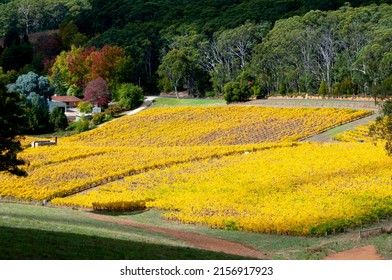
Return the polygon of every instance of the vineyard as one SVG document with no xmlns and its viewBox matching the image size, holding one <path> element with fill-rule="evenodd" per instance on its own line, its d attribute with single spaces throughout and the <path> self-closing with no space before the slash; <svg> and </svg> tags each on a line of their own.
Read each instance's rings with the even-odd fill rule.
<svg viewBox="0 0 392 280">
<path fill-rule="evenodd" d="M 379 148 L 369 145 L 353 143 L 333 145 L 304 144 L 293 147 L 283 147 L 246 154 L 238 154 L 222 158 L 175 165 L 164 169 L 156 169 L 101 186 L 97 189 L 87 193 L 61 199 L 56 199 L 52 202 L 61 205 L 75 205 L 93 208 L 95 202 L 103 210 L 125 210 L 140 205 L 142 201 L 146 207 L 155 207 L 167 210 L 166 217 L 188 223 L 196 223 L 207 224 L 212 227 L 270 233 L 304 235 L 319 235 L 368 222 L 373 221 L 392 213 L 392 189 L 390 168 L 392 161 Z"/>
<path fill-rule="evenodd" d="M 293 142 L 326 129 L 369 114 L 369 111 L 348 109 L 274 108 L 231 106 L 213 107 L 189 107 L 148 109 L 138 114 L 120 118 L 91 131 L 60 139 L 57 146 L 26 149 L 21 155 L 27 162 L 25 168 L 29 175 L 25 178 L 18 178 L 4 173 L 0 174 L 0 197 L 30 200 L 50 199 L 53 205 L 93 208 L 97 210 L 122 211 L 149 208 L 163 209 L 167 218 L 188 223 L 206 224 L 212 227 L 257 232 L 299 235 L 319 235 L 376 220 L 392 213 L 392 189 L 390 169 L 392 161 L 380 148 L 367 143 L 309 144 Z"/>
<path fill-rule="evenodd" d="M 369 128 L 374 122 L 367 123 L 369 124 L 359 126 L 352 130 L 347 131 L 343 133 L 338 134 L 333 137 L 333 139 L 344 142 L 372 142 L 372 141 L 369 136 Z"/>
<path fill-rule="evenodd" d="M 370 114 L 370 111 L 362 110 L 323 108 L 266 108 L 255 106 L 244 107 L 240 106 L 219 106 L 215 107 L 203 107 L 193 108 L 189 107 L 171 108 L 162 108 L 150 109 L 134 116 L 129 116 L 110 126 L 104 126 L 92 131 L 67 138 L 68 142 L 78 142 L 94 146 L 131 146 L 135 147 L 150 146 L 160 147 L 175 146 L 204 146 L 253 144 L 262 142 L 293 141 L 301 139 L 339 124 Z"/>
</svg>

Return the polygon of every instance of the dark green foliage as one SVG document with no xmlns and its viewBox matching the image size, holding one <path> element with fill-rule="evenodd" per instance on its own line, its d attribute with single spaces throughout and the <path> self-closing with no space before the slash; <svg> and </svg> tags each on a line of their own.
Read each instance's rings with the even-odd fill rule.
<svg viewBox="0 0 392 280">
<path fill-rule="evenodd" d="M 27 125 L 25 128 L 26 133 L 44 133 L 46 132 L 50 132 L 48 99 L 50 99 L 53 94 L 54 89 L 51 87 L 48 79 L 30 71 L 28 74 L 22 75 L 17 78 L 16 82 L 7 86 L 9 92 L 20 94 L 24 99 L 24 107 L 25 111 L 24 113 L 27 119 Z"/>
<path fill-rule="evenodd" d="M 125 109 L 131 110 L 136 108 L 140 106 L 143 102 L 144 98 L 143 91 L 141 87 L 133 85 L 134 84 L 122 84 L 119 90 L 119 106 Z"/>
<path fill-rule="evenodd" d="M 67 128 L 68 124 L 68 120 L 62 108 L 57 107 L 53 109 L 54 110 L 50 113 L 49 122 L 50 124 L 54 130 L 64 130 Z"/>
<path fill-rule="evenodd" d="M 350 78 L 344 78 L 340 85 L 340 93 L 345 96 L 351 96 L 358 93 L 356 91 L 356 86 L 352 81 Z"/>
<path fill-rule="evenodd" d="M 224 87 L 224 99 L 225 99 L 227 103 L 248 101 L 247 100 L 252 96 L 251 88 L 247 85 L 242 84 L 239 82 L 228 82 Z"/>
<path fill-rule="evenodd" d="M 88 10 L 90 5 L 88 0 L 36 0 L 32 1 L 20 0 L 10 0 L 3 4 L 0 1 L 0 37 L 3 37 L 6 32 L 12 27 L 14 27 L 18 30 L 20 34 L 29 34 L 42 31 L 58 29 L 61 23 L 67 18 L 71 18 L 78 15 L 82 10 Z"/>
<path fill-rule="evenodd" d="M 13 46 L 15 45 L 19 45 L 20 43 L 20 39 L 18 31 L 16 27 L 12 27 L 5 35 L 4 40 L 4 48 L 8 48 Z"/>
<path fill-rule="evenodd" d="M 6 70 L 17 70 L 21 69 L 24 65 L 31 63 L 33 58 L 33 49 L 32 45 L 28 42 L 23 42 L 25 43 L 18 44 L 14 44 L 11 46 L 5 49 L 2 54 L 2 63 L 1 61 L 2 67 Z"/>
<path fill-rule="evenodd" d="M 390 76 L 388 77 L 382 81 L 380 85 L 377 85 L 373 87 L 373 95 L 376 102 L 377 100 L 378 99 L 383 100 L 389 98 L 387 97 L 392 97 L 392 76 Z"/>
<path fill-rule="evenodd" d="M 384 116 L 391 116 L 392 114 L 392 100 L 386 100 L 388 101 L 384 101 L 381 106 L 381 111 Z"/>
<path fill-rule="evenodd" d="M 286 95 L 288 91 L 287 90 L 286 84 L 282 82 L 281 84 L 280 82 L 279 90 L 279 94 L 283 96 L 284 96 Z"/>
<path fill-rule="evenodd" d="M 87 36 L 84 35 L 80 33 L 78 28 L 76 24 L 72 21 L 66 21 L 62 23 L 60 27 L 59 34 L 61 45 L 63 49 L 67 50 L 71 49 L 71 45 L 78 46 L 76 47 L 81 46 L 87 42 L 88 40 Z"/>
<path fill-rule="evenodd" d="M 132 58 L 134 67 L 129 82 L 142 86 L 146 91 L 157 91 L 157 78 L 156 74 L 162 55 L 161 50 L 168 48 L 168 43 L 163 35 L 169 30 L 184 29 L 191 26 L 194 31 L 210 40 L 227 30 L 235 29 L 247 22 L 259 23 L 263 21 L 268 21 L 271 27 L 276 20 L 295 15 L 302 15 L 313 9 L 321 9 L 325 10 L 336 9 L 344 4 L 345 0 L 334 1 L 270 0 L 238 0 L 232 1 L 214 0 L 208 1 L 202 0 L 124 1 L 120 0 L 108 1 L 95 0 L 91 2 L 92 9 L 82 13 L 76 22 L 81 32 L 93 37 L 89 44 L 100 47 L 106 44 L 124 46 Z M 241 63 L 234 63 L 236 73 L 224 73 L 224 67 L 216 68 L 212 80 L 215 92 L 222 92 L 223 85 L 230 81 L 234 81 L 239 71 L 237 66 Z M 170 86 L 161 79 L 162 88 L 169 90 Z M 362 4 L 367 1 L 356 1 L 355 5 Z M 255 36 L 260 41 L 257 32 L 249 33 Z M 193 94 L 191 85 L 189 92 Z M 225 35 L 232 36 L 234 32 Z"/>
<path fill-rule="evenodd" d="M 18 167 L 19 165 L 24 164 L 23 160 L 17 158 L 17 153 L 22 150 L 19 134 L 21 136 L 23 127 L 26 121 L 24 117 L 22 106 L 22 98 L 17 92 L 7 92 L 3 83 L 0 80 L 0 171 L 7 171 L 16 175 L 26 175 L 26 172 Z"/>
<path fill-rule="evenodd" d="M 25 132 L 31 134 L 39 134 L 46 133 L 51 131 L 51 127 L 49 121 L 49 107 L 46 99 L 43 97 L 33 92 L 26 98 L 25 107 L 25 113 L 28 120 L 28 124 Z"/>
<path fill-rule="evenodd" d="M 322 97 L 324 97 L 328 95 L 329 91 L 327 83 L 324 81 L 323 80 L 320 84 L 320 86 L 318 92 Z"/>
</svg>

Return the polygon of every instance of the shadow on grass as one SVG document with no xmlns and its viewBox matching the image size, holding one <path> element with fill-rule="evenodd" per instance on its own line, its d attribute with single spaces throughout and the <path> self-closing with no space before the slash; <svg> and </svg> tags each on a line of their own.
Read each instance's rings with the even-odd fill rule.
<svg viewBox="0 0 392 280">
<path fill-rule="evenodd" d="M 5 260 L 112 260 L 122 260 L 126 259 L 141 260 L 196 260 L 243 259 L 242 257 L 189 248 L 139 242 L 70 233 L 8 227 L 1 226 L 0 229 L 0 259 Z"/>
<path fill-rule="evenodd" d="M 149 209 L 145 209 L 145 210 L 126 211 L 121 212 L 121 211 L 116 212 L 104 211 L 96 210 L 90 211 L 88 212 L 96 214 L 100 215 L 117 217 L 118 216 L 131 216 L 141 214 L 149 211 Z"/>
</svg>

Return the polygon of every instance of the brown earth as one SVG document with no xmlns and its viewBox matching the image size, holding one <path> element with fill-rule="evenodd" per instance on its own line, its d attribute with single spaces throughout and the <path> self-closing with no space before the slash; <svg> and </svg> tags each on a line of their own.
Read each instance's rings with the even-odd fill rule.
<svg viewBox="0 0 392 280">
<path fill-rule="evenodd" d="M 368 245 L 370 246 L 359 247 L 348 250 L 341 252 L 332 254 L 323 259 L 325 260 L 383 260 L 383 258 L 378 254 L 376 248 L 372 245 Z"/>
</svg>

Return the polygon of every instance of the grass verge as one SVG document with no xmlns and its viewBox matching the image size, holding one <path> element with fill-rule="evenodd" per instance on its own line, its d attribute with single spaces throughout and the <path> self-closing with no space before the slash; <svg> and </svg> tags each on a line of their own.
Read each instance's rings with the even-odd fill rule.
<svg viewBox="0 0 392 280">
<path fill-rule="evenodd" d="M 7 260 L 22 260 L 27 259 L 31 260 L 42 259 L 77 260 L 118 260 L 127 259 L 144 260 L 201 259 L 205 260 L 218 259 L 244 259 L 240 257 L 191 248 L 182 242 L 171 238 L 165 235 L 131 227 L 92 219 L 87 217 L 84 212 L 72 210 L 40 207 L 27 205 L 0 203 L 0 259 Z"/>
<path fill-rule="evenodd" d="M 183 99 L 171 98 L 167 98 L 161 97 L 163 98 L 156 98 L 153 102 L 152 108 L 153 107 L 167 107 L 188 106 L 194 106 L 223 105 L 227 103 L 223 100 L 213 99 L 188 99 L 190 98 Z"/>
</svg>

